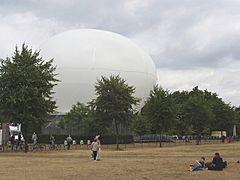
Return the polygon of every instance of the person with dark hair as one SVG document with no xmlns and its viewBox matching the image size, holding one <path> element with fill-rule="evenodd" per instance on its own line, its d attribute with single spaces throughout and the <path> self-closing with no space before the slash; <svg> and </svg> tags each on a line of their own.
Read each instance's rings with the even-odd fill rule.
<svg viewBox="0 0 240 180">
<path fill-rule="evenodd" d="M 14 150 L 15 138 L 15 136 L 13 134 L 10 138 L 11 147 L 12 151 Z"/>
<path fill-rule="evenodd" d="M 19 148 L 20 150 L 21 146 L 20 148 L 21 140 L 22 138 L 20 132 L 18 135 L 17 143 L 16 150 Z"/>
<path fill-rule="evenodd" d="M 93 159 L 96 160 L 97 160 L 96 157 L 97 159 L 97 154 L 99 150 L 99 145 L 96 138 L 95 138 L 91 145 L 91 149 L 93 154 Z"/>
<path fill-rule="evenodd" d="M 97 160 L 99 161 L 100 160 L 100 156 L 101 146 L 100 135 L 96 135 L 95 138 L 97 141 L 99 149 L 98 148 L 96 159 Z"/>
<path fill-rule="evenodd" d="M 49 140 L 50 144 L 50 149 L 55 149 L 55 139 L 53 135 L 51 135 Z"/>
<path fill-rule="evenodd" d="M 37 142 L 38 138 L 36 133 L 34 132 L 33 131 L 32 137 L 33 145 L 33 149 L 35 149 L 37 145 Z"/>
<path fill-rule="evenodd" d="M 218 152 L 216 152 L 213 158 L 212 162 L 208 163 L 206 163 L 206 168 L 207 166 L 208 170 L 223 170 L 223 167 L 224 169 L 227 165 L 227 162 L 225 161 L 223 161 L 223 159 Z"/>
<path fill-rule="evenodd" d="M 201 135 L 198 135 L 196 138 L 196 142 L 198 146 L 201 142 Z"/>
<path fill-rule="evenodd" d="M 190 171 L 196 171 L 203 170 L 205 166 L 205 157 L 201 157 L 200 160 L 196 160 L 196 163 L 194 165 L 190 165 Z"/>
<path fill-rule="evenodd" d="M 225 142 L 225 138 L 226 138 L 223 134 L 221 137 L 222 144 L 223 143 Z"/>
<path fill-rule="evenodd" d="M 66 138 L 67 144 L 67 149 L 69 150 L 72 142 L 73 140 L 71 136 L 70 135 Z"/>
</svg>

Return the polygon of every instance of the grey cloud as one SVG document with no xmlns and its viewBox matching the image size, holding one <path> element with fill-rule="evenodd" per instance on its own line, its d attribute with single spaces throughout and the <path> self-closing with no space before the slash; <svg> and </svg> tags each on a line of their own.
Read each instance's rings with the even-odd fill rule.
<svg viewBox="0 0 240 180">
<path fill-rule="evenodd" d="M 35 16 L 58 22 L 67 28 L 61 29 L 76 28 L 95 28 L 113 31 L 129 37 L 129 38 L 140 39 L 142 45 L 149 49 L 151 54 L 154 59 L 155 63 L 158 67 L 176 68 L 177 69 L 182 68 L 218 66 L 220 58 L 231 55 L 238 59 L 239 55 L 238 48 L 240 44 L 234 39 L 240 35 L 240 31 L 232 36 L 232 32 L 225 32 L 217 40 L 211 37 L 214 33 L 210 33 L 208 39 L 211 45 L 204 45 L 200 53 L 195 45 L 195 43 L 205 38 L 205 31 L 201 24 L 217 34 L 223 28 L 227 28 L 229 24 L 236 24 L 240 25 L 235 19 L 233 23 L 231 18 L 238 14 L 240 2 L 232 0 L 204 0 L 197 0 L 193 1 L 185 0 L 180 1 L 178 0 L 129 0 L 121 1 L 103 0 L 99 1 L 95 0 L 27 0 L 14 0 L 10 1 L 4 0 L 1 5 L 1 10 L 0 15 L 3 16 L 10 13 L 25 13 L 32 12 Z M 213 16 L 217 18 L 213 20 L 226 23 L 217 27 L 205 22 Z M 148 33 L 148 37 L 141 40 L 140 37 L 143 32 Z M 230 17 L 224 22 L 220 21 L 222 17 Z M 203 28 L 202 32 L 194 32 L 195 29 Z"/>
<path fill-rule="evenodd" d="M 58 33 L 69 29 L 78 28 L 94 28 L 112 31 L 127 36 L 148 51 L 153 58 L 157 68 L 164 68 L 170 71 L 160 75 L 166 76 L 161 81 L 165 79 L 170 79 L 172 84 L 166 84 L 171 88 L 187 88 L 196 85 L 211 88 L 210 90 L 219 91 L 225 97 L 233 97 L 235 103 L 239 102 L 237 95 L 232 89 L 239 89 L 238 81 L 230 82 L 231 77 L 235 72 L 239 73 L 240 63 L 240 0 L 124 0 L 119 1 L 109 0 L 4 0 L 0 0 L 0 40 L 4 46 L 0 44 L 0 57 L 17 44 L 26 41 L 36 46 L 42 41 Z M 222 71 L 221 67 L 227 70 L 223 72 L 222 79 L 213 77 L 197 76 L 190 81 L 185 80 L 191 75 L 191 70 L 194 69 L 195 74 L 201 68 L 211 68 L 215 72 L 213 76 L 219 76 Z M 190 73 L 182 76 L 181 81 L 175 84 L 173 75 L 177 69 L 177 77 L 186 71 Z M 203 75 L 207 71 L 199 71 L 199 75 Z M 221 86 L 229 86 L 223 91 Z M 27 20 L 21 22 L 21 18 Z"/>
</svg>

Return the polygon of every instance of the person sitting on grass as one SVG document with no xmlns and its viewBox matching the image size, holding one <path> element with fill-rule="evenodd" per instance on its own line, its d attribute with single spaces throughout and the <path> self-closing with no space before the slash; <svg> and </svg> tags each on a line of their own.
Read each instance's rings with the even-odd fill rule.
<svg viewBox="0 0 240 180">
<path fill-rule="evenodd" d="M 196 160 L 196 163 L 194 165 L 190 165 L 190 171 L 196 171 L 203 170 L 205 166 L 205 157 L 201 157 L 200 160 Z"/>
<path fill-rule="evenodd" d="M 206 163 L 206 168 L 207 166 L 208 170 L 223 170 L 223 167 L 224 169 L 227 165 L 227 162 L 225 161 L 223 161 L 223 159 L 218 152 L 216 152 L 213 158 L 212 162 Z"/>
</svg>

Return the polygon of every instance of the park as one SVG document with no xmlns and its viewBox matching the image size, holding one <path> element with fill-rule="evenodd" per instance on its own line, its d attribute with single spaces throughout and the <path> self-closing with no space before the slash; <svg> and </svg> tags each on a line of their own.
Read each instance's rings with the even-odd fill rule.
<svg viewBox="0 0 240 180">
<path fill-rule="evenodd" d="M 227 179 L 236 180 L 240 179 L 239 171 L 240 163 L 239 151 L 240 147 L 240 107 L 236 97 L 239 97 L 238 81 L 227 91 L 221 91 L 233 82 L 232 74 L 226 77 L 227 81 L 215 88 L 215 81 L 204 82 L 211 76 L 215 76 L 218 81 L 222 81 L 212 70 L 208 73 L 204 73 L 200 81 L 192 80 L 198 70 L 190 71 L 181 78 L 178 74 L 189 68 L 187 58 L 181 58 L 182 50 L 167 58 L 160 53 L 158 57 L 142 48 L 133 40 L 108 28 L 90 29 L 86 28 L 66 29 L 65 33 L 59 31 L 36 49 L 24 41 L 20 46 L 16 45 L 11 55 L 4 56 L 0 53 L 0 179 L 8 180 L 72 180 L 76 179 L 107 180 L 126 180 L 151 179 L 156 180 L 187 179 L 214 179 L 223 180 Z M 198 59 L 194 56 L 190 59 L 209 61 L 212 57 L 205 58 L 198 50 L 189 54 L 201 54 Z M 165 74 L 167 67 L 175 59 L 179 60 L 169 72 L 170 78 Z M 230 53 L 218 57 L 220 64 L 228 56 L 232 62 L 234 56 Z M 228 72 L 239 72 L 239 68 L 235 70 L 231 68 Z M 156 52 L 162 51 L 157 45 Z M 156 35 L 151 33 L 154 41 Z M 202 63 L 198 63 L 194 66 L 198 67 Z M 168 44 L 175 44 L 175 40 Z M 218 67 L 219 63 L 214 64 Z"/>
<path fill-rule="evenodd" d="M 3 60 L 0 69 L 0 116 L 2 139 L 0 158 L 1 159 L 0 174 L 1 179 L 22 180 L 29 179 L 50 180 L 54 179 L 59 180 L 88 179 L 95 180 L 104 179 L 118 180 L 145 179 L 224 179 L 240 179 L 239 170 L 239 151 L 240 147 L 239 138 L 236 128 L 240 121 L 240 107 L 236 107 L 223 101 L 218 95 L 207 90 L 200 90 L 197 85 L 190 91 L 179 91 L 171 92 L 158 85 L 153 86 L 146 96 L 146 102 L 143 96 L 135 96 L 136 87 L 128 84 L 126 79 L 119 75 L 101 76 L 93 86 L 96 97 L 84 105 L 76 95 L 71 109 L 64 113 L 60 111 L 59 106 L 53 97 L 53 87 L 60 81 L 54 77 L 56 68 L 53 64 L 53 60 L 44 61 L 38 51 L 34 51 L 24 43 L 19 51 L 17 46 L 13 57 Z M 221 171 L 212 171 L 205 169 L 195 172 L 190 172 L 190 165 L 204 155 L 206 162 L 210 162 L 217 151 L 229 165 Z M 88 141 L 93 140 L 96 135 L 101 135 L 101 156 L 100 161 L 94 161 L 90 156 L 90 149 Z M 175 143 L 169 137 L 179 137 L 178 141 L 186 140 L 190 138 L 198 143 L 181 144 Z M 66 140 L 68 145 L 76 145 L 71 148 L 50 148 L 49 141 L 57 147 Z M 10 126 L 19 126 L 17 134 L 12 133 Z M 215 140 L 218 138 L 218 143 L 209 142 L 202 144 L 201 140 Z M 99 149 L 96 141 L 97 149 L 91 149 L 96 156 Z M 213 132 L 220 132 L 215 138 Z M 84 139 L 85 145 L 78 145 Z M 135 141 L 135 136 L 142 137 Z M 67 140 L 67 135 L 71 140 Z M 152 140 L 157 141 L 152 144 Z M 224 142 L 225 137 L 228 141 Z"/>
<path fill-rule="evenodd" d="M 228 179 L 235 180 L 240 179 L 239 169 L 240 165 L 237 160 L 240 160 L 239 153 L 240 145 L 239 141 L 234 143 L 210 144 L 194 145 L 196 144 L 175 146 L 159 148 L 159 146 L 148 146 L 120 145 L 121 149 L 120 151 L 116 151 L 115 146 L 105 145 L 102 146 L 101 157 L 101 161 L 93 161 L 90 157 L 89 149 L 85 148 L 75 150 L 43 151 L 35 151 L 27 153 L 19 152 L 14 153 L 12 152 L 0 153 L 1 164 L 0 167 L 0 175 L 1 179 L 18 180 L 31 179 L 48 180 L 52 179 L 61 180 L 90 179 L 94 180 L 105 179 L 127 180 L 136 179 L 165 179 L 163 180 L 172 179 L 214 179 L 223 180 Z M 202 156 L 206 156 L 206 161 L 211 161 L 212 157 L 215 152 L 219 152 L 228 163 L 228 166 L 222 171 L 211 171 L 207 170 L 192 172 L 189 171 L 189 165 Z"/>
</svg>

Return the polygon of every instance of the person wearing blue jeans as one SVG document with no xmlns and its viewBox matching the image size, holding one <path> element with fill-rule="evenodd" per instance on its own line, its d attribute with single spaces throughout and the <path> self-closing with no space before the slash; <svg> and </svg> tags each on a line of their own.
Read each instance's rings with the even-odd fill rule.
<svg viewBox="0 0 240 180">
<path fill-rule="evenodd" d="M 201 157 L 200 160 L 196 161 L 196 163 L 192 165 L 190 165 L 190 171 L 196 171 L 203 170 L 205 166 L 205 157 Z"/>
</svg>

